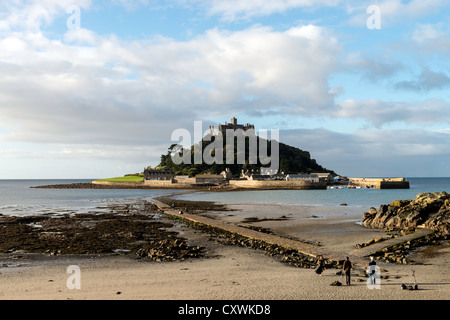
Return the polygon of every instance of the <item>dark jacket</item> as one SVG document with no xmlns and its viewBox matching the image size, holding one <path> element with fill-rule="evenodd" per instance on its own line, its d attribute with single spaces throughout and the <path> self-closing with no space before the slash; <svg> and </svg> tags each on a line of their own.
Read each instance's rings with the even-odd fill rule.
<svg viewBox="0 0 450 320">
<path fill-rule="evenodd" d="M 352 265 L 350 261 L 351 260 L 345 260 L 343 266 L 344 271 L 348 271 L 349 273 L 350 269 L 351 271 Z"/>
</svg>

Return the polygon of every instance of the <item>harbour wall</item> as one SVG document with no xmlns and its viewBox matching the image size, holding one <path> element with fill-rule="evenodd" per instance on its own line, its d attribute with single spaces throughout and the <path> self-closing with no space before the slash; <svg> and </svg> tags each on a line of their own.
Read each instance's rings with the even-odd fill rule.
<svg viewBox="0 0 450 320">
<path fill-rule="evenodd" d="M 250 180 L 230 180 L 229 185 L 240 188 L 257 189 L 265 190 L 294 189 L 302 190 L 317 189 L 326 189 L 328 185 L 324 182 L 301 181 L 303 180 L 295 181 L 272 181 Z"/>
<path fill-rule="evenodd" d="M 307 190 L 312 189 L 326 189 L 327 186 L 325 182 L 296 181 L 271 181 L 249 180 L 230 180 L 226 183 L 222 184 L 222 185 L 230 187 L 230 189 L 234 188 L 251 189 L 269 190 L 290 189 Z M 144 182 L 144 185 L 154 187 L 164 187 L 181 188 L 198 187 L 202 184 L 196 184 L 189 180 L 182 180 L 178 181 L 174 180 L 148 180 Z"/>
<path fill-rule="evenodd" d="M 349 178 L 349 183 L 354 185 L 373 188 L 380 189 L 410 189 L 410 183 L 404 178 Z"/>
<path fill-rule="evenodd" d="M 102 181 L 95 180 L 90 183 L 97 185 L 109 186 L 113 186 L 130 187 L 142 186 L 145 184 L 142 182 L 120 182 Z"/>
<path fill-rule="evenodd" d="M 283 189 L 290 190 L 288 189 L 295 190 L 326 189 L 327 185 L 325 182 L 297 181 L 272 181 L 250 180 L 230 180 L 222 186 L 229 187 L 230 189 L 239 189 L 278 190 Z M 97 181 L 92 181 L 93 184 L 109 186 L 134 187 L 165 188 L 195 188 L 200 187 L 203 185 L 194 183 L 189 179 L 182 179 L 179 181 L 173 179 L 171 180 L 147 180 L 143 182 L 119 182 Z"/>
<path fill-rule="evenodd" d="M 187 178 L 185 179 L 157 180 L 146 180 L 143 182 L 120 182 L 98 181 L 92 181 L 93 184 L 108 186 L 131 187 L 166 188 L 181 189 L 192 188 L 215 185 L 221 185 L 225 187 L 248 189 L 273 190 L 292 189 L 296 190 L 327 189 L 327 183 L 301 180 L 296 181 L 274 180 L 230 180 L 222 184 L 208 183 L 201 184 L 196 182 L 195 178 Z M 359 186 L 380 189 L 410 189 L 410 183 L 403 178 L 382 178 L 378 179 L 372 178 L 349 178 L 349 184 Z"/>
<path fill-rule="evenodd" d="M 195 185 L 186 183 L 177 183 L 172 180 L 147 180 L 143 182 L 121 182 L 99 181 L 92 181 L 91 183 L 96 185 L 100 185 L 107 186 L 114 188 L 114 187 L 123 188 L 147 188 L 166 189 L 170 188 L 171 189 L 178 189 L 176 188 L 185 189 L 191 187 L 195 187 Z"/>
</svg>

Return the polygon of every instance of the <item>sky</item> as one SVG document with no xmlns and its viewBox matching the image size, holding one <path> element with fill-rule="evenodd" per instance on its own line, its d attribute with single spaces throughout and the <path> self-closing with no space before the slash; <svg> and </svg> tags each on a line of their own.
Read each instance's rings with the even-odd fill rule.
<svg viewBox="0 0 450 320">
<path fill-rule="evenodd" d="M 172 143 L 171 133 L 180 128 L 194 131 L 194 121 L 202 121 L 205 130 L 236 117 L 239 123 L 253 123 L 257 129 L 280 130 L 280 141 L 307 151 L 323 166 L 345 176 L 386 177 L 450 177 L 450 4 L 444 0 L 375 0 L 363 1 L 341 0 L 284 0 L 274 1 L 252 0 L 136 0 L 99 1 L 95 0 L 12 0 L 0 2 L 0 179 L 76 179 L 105 178 L 143 171 L 144 167 L 156 165 Z"/>
</svg>

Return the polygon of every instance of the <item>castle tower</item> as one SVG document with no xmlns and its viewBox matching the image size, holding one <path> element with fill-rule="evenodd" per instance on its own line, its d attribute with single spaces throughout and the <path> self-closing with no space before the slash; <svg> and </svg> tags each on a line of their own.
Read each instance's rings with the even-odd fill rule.
<svg viewBox="0 0 450 320">
<path fill-rule="evenodd" d="M 241 129 L 244 131 L 251 129 L 255 130 L 254 129 L 254 125 L 250 124 L 247 123 L 246 125 L 238 124 L 237 121 L 236 117 L 234 117 L 231 119 L 231 123 L 224 122 L 226 123 L 224 124 L 219 124 L 219 128 L 218 128 L 223 134 L 228 129 L 234 130 Z"/>
</svg>

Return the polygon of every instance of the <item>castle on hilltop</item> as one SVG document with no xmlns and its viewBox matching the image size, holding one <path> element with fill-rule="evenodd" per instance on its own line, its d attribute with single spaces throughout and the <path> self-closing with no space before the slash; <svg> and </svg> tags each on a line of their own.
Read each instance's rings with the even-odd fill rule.
<svg viewBox="0 0 450 320">
<path fill-rule="evenodd" d="M 244 131 L 244 132 L 248 130 L 255 130 L 255 128 L 253 124 L 248 123 L 244 125 L 243 124 L 239 124 L 237 123 L 237 119 L 238 118 L 234 117 L 231 119 L 231 123 L 219 124 L 219 130 L 222 134 L 226 134 L 226 130 L 230 129 L 231 130 L 238 130 L 240 129 Z M 214 134 L 214 126 L 209 126 L 209 130 L 211 134 Z"/>
</svg>

